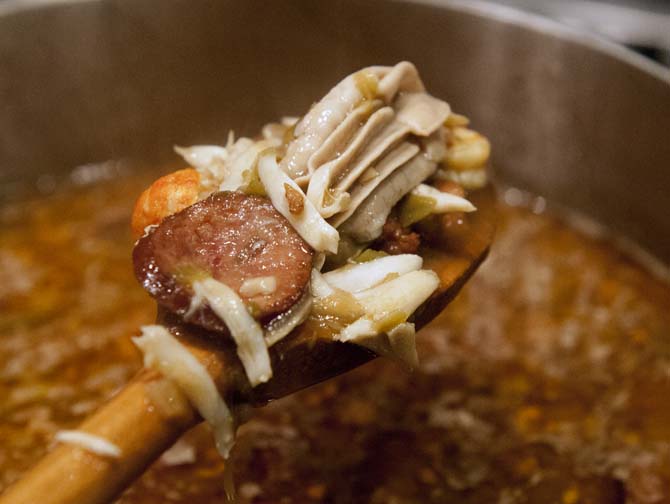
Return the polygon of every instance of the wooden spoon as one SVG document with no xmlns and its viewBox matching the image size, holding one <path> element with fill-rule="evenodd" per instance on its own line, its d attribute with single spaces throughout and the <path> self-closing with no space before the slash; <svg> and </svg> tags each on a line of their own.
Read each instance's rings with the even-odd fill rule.
<svg viewBox="0 0 670 504">
<path fill-rule="evenodd" d="M 79 426 L 79 430 L 107 439 L 118 446 L 122 453 L 120 458 L 109 458 L 97 455 L 69 444 L 60 444 L 0 497 L 0 504 L 90 504 L 110 502 L 134 481 L 156 459 L 184 433 L 202 420 L 187 399 L 174 384 L 155 371 L 143 369 L 116 396 Z M 176 329 L 180 340 L 205 366 L 229 405 L 242 404 L 261 405 L 352 369 L 374 358 L 375 354 L 360 346 L 332 341 L 332 335 L 316 334 L 302 326 L 270 349 L 274 377 L 267 383 L 250 388 L 232 345 L 198 334 L 202 331 L 182 323 L 170 315 L 159 313 L 159 321 Z M 413 319 L 417 329 L 427 324 L 452 300 L 486 257 L 494 234 L 494 205 L 493 189 L 472 194 L 471 199 L 480 210 L 470 216 L 470 228 L 466 240 L 456 253 L 429 249 L 423 251 L 424 267 L 435 270 L 440 278 L 440 287 L 415 313 Z"/>
</svg>

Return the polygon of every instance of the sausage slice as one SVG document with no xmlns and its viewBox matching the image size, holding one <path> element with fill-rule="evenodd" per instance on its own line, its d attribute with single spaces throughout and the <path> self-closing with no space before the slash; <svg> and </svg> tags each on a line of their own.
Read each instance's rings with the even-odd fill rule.
<svg viewBox="0 0 670 504">
<path fill-rule="evenodd" d="M 235 192 L 219 192 L 167 218 L 138 241 L 133 251 L 135 274 L 141 284 L 159 304 L 182 316 L 189 310 L 193 293 L 191 285 L 195 280 L 210 277 L 222 282 L 238 293 L 258 321 L 267 322 L 297 302 L 307 288 L 311 272 L 313 251 L 282 215 L 278 213 L 267 198 Z M 277 288 L 271 293 L 246 296 L 239 292 L 245 279 L 274 276 Z M 188 322 L 195 323 L 208 329 L 227 332 L 226 326 L 206 305 L 189 314 Z"/>
</svg>

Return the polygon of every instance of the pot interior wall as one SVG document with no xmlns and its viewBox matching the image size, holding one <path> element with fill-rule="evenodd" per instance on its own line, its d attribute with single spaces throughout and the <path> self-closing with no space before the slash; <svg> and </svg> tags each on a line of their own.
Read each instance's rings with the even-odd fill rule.
<svg viewBox="0 0 670 504">
<path fill-rule="evenodd" d="M 128 156 L 154 160 L 170 159 L 172 144 L 223 143 L 230 128 L 239 134 L 254 134 L 260 125 L 279 116 L 300 114 L 341 76 L 367 64 L 389 64 L 405 59 L 417 64 L 429 89 L 472 118 L 475 126 L 492 138 L 495 170 L 501 179 L 588 214 L 642 244 L 666 262 L 670 261 L 670 219 L 664 218 L 670 205 L 670 78 L 645 66 L 542 21 L 521 21 L 509 11 L 494 8 L 490 16 L 470 4 L 340 0 L 324 2 L 305 0 L 290 2 L 194 0 L 115 0 L 63 4 L 0 14 L 0 183 L 6 195 L 20 182 L 34 182 L 40 174 L 69 171 L 76 165 Z"/>
</svg>

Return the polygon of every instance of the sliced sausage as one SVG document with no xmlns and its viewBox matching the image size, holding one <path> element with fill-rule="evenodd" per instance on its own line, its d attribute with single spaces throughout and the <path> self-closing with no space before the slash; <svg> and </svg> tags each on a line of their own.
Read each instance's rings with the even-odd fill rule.
<svg viewBox="0 0 670 504">
<path fill-rule="evenodd" d="M 299 300 L 307 287 L 311 272 L 313 251 L 282 215 L 278 213 L 267 198 L 235 192 L 219 192 L 163 220 L 161 224 L 139 240 L 132 252 L 136 276 L 145 289 L 163 306 L 183 317 L 188 311 L 193 293 L 191 286 L 194 281 L 206 277 L 211 277 L 225 284 L 239 294 L 256 319 L 266 322 L 283 312 Z M 273 292 L 247 297 L 239 292 L 245 279 L 274 276 L 277 285 Z M 190 313 L 187 321 L 212 330 L 226 331 L 225 324 L 205 305 Z"/>
<path fill-rule="evenodd" d="M 373 244 L 372 248 L 384 251 L 391 255 L 402 254 L 417 254 L 421 242 L 419 234 L 413 232 L 410 228 L 401 226 L 399 219 L 395 215 L 391 214 L 387 219 L 383 226 L 382 234 Z"/>
<path fill-rule="evenodd" d="M 466 196 L 466 192 L 462 186 L 455 182 L 446 180 L 435 180 L 432 184 L 435 188 L 443 192 L 449 193 L 463 198 Z"/>
</svg>

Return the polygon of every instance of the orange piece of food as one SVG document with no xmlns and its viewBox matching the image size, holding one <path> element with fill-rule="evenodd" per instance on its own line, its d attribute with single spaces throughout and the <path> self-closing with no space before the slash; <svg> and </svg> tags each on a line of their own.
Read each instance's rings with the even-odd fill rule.
<svg viewBox="0 0 670 504">
<path fill-rule="evenodd" d="M 180 211 L 196 202 L 199 194 L 200 175 L 194 168 L 185 168 L 171 173 L 159 178 L 140 195 L 134 206 L 131 222 L 132 233 L 135 238 L 139 238 L 144 233 L 144 229 L 149 225 L 158 224 L 166 217 Z"/>
</svg>

